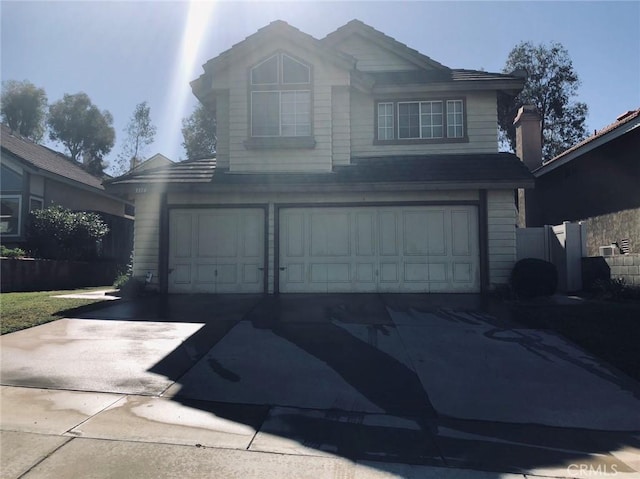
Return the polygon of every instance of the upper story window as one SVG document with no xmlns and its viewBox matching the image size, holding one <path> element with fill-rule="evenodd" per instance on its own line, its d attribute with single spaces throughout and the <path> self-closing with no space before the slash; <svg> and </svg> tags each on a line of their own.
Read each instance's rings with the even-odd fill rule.
<svg viewBox="0 0 640 479">
<path fill-rule="evenodd" d="M 311 67 L 283 53 L 279 53 L 263 61 L 251 69 L 250 73 L 251 93 L 251 137 L 311 137 Z"/>
<path fill-rule="evenodd" d="M 377 103 L 377 131 L 376 140 L 380 142 L 392 142 L 408 140 L 447 140 L 464 139 L 466 135 L 465 128 L 465 116 L 464 101 L 460 99 L 445 100 L 439 99 L 435 100 L 382 102 Z"/>
</svg>

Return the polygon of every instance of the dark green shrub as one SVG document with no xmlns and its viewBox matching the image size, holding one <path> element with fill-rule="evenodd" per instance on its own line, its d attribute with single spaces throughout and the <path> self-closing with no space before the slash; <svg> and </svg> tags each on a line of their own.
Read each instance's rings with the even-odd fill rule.
<svg viewBox="0 0 640 479">
<path fill-rule="evenodd" d="M 135 298 L 140 296 L 144 294 L 145 290 L 145 283 L 137 278 L 129 277 L 119 285 L 119 296 L 126 298 Z"/>
<path fill-rule="evenodd" d="M 551 263 L 543 260 L 532 258 L 525 258 L 516 263 L 511 273 L 510 282 L 511 287 L 517 297 L 532 298 L 542 296 L 551 296 L 556 292 L 558 283 L 558 275 L 556 267 Z"/>
<path fill-rule="evenodd" d="M 624 278 L 609 278 L 611 279 L 602 280 L 602 279 L 595 281 L 593 288 L 594 292 L 598 298 L 610 300 L 640 300 L 640 287 L 635 287 L 627 284 Z"/>
<path fill-rule="evenodd" d="M 0 245 L 0 256 L 10 258 L 21 258 L 25 256 L 27 256 L 26 255 L 25 251 L 18 247 L 14 248 L 8 248 L 4 245 Z"/>
<path fill-rule="evenodd" d="M 83 212 L 74 212 L 58 205 L 54 205 L 48 208 L 31 212 L 27 230 L 27 236 L 30 249 L 35 252 L 37 257 L 48 259 L 80 260 L 93 259 L 98 255 L 98 246 L 101 239 L 109 232 L 109 228 L 97 213 Z"/>
</svg>

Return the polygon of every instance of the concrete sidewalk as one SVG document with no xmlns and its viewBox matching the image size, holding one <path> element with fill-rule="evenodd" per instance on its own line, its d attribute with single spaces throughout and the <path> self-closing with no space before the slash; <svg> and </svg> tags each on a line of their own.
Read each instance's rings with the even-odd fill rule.
<svg viewBox="0 0 640 479">
<path fill-rule="evenodd" d="M 291 295 L 279 299 L 245 296 L 147 298 L 132 302 L 113 301 L 108 307 L 1 337 L 0 469 L 3 478 L 62 477 L 220 477 L 407 478 L 640 477 L 640 393 L 639 385 L 551 333 L 524 329 L 485 313 L 475 297 L 426 295 Z"/>
</svg>

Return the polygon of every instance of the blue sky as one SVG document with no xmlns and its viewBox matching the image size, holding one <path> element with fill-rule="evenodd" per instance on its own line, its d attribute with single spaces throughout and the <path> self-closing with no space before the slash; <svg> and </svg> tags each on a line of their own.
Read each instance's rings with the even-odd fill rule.
<svg viewBox="0 0 640 479">
<path fill-rule="evenodd" d="M 202 74 L 202 64 L 274 20 L 281 19 L 317 38 L 322 38 L 355 17 L 449 67 L 501 71 L 510 50 L 520 41 L 544 42 L 557 41 L 567 48 L 580 79 L 579 100 L 587 103 L 590 112 L 586 122 L 590 130 L 603 128 L 624 111 L 640 107 L 640 2 L 426 2 L 227 2 L 193 2 L 75 1 L 61 2 L 1 1 L 1 80 L 28 80 L 45 89 L 50 102 L 60 99 L 64 93 L 86 92 L 100 109 L 107 109 L 114 115 L 117 142 L 107 161 L 115 159 L 125 138 L 124 129 L 137 103 L 149 101 L 152 118 L 158 129 L 155 142 L 148 150 L 148 156 L 158 152 L 174 160 L 184 158 L 180 128 L 181 119 L 190 114 L 196 104 L 188 83 Z"/>
</svg>

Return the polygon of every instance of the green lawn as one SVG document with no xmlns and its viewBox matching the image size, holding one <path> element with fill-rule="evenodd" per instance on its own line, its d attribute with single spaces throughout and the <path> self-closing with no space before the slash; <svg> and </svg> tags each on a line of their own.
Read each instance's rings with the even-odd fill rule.
<svg viewBox="0 0 640 479">
<path fill-rule="evenodd" d="M 104 300 L 53 298 L 50 296 L 93 291 L 106 288 L 86 288 L 77 290 L 57 291 L 0 293 L 0 314 L 1 322 L 0 335 L 24 329 L 55 320 L 63 317 L 65 311 L 87 305 L 104 301 Z"/>
<path fill-rule="evenodd" d="M 640 381 L 640 301 L 619 302 L 586 300 L 582 303 L 569 305 L 516 303 L 512 304 L 510 309 L 514 320 L 529 327 L 554 330 L 592 354 L 606 361 L 635 379 Z"/>
</svg>

